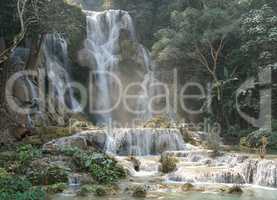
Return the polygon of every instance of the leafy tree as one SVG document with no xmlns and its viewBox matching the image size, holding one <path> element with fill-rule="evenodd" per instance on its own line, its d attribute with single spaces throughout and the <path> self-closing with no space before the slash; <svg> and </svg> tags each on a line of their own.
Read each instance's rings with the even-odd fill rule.
<svg viewBox="0 0 277 200">
<path fill-rule="evenodd" d="M 0 24 L 3 28 L 0 35 L 6 39 L 14 40 L 14 44 L 10 50 L 18 45 L 23 38 L 31 38 L 32 43 L 30 57 L 27 65 L 35 65 L 36 62 L 32 59 L 36 58 L 39 52 L 42 40 L 44 34 L 57 32 L 62 33 L 68 36 L 70 49 L 73 53 L 80 45 L 80 41 L 84 38 L 85 34 L 86 24 L 85 15 L 79 7 L 73 6 L 68 4 L 62 0 L 15 0 L 9 1 L 5 0 L 4 4 L 1 3 L 1 7 L 0 9 L 5 11 L 0 16 L 2 20 Z M 9 12 L 5 12 L 6 8 L 11 8 Z"/>
</svg>

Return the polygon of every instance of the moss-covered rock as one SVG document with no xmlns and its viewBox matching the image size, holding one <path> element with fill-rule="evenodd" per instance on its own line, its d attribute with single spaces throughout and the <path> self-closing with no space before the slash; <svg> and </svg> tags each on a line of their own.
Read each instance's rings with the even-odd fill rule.
<svg viewBox="0 0 277 200">
<path fill-rule="evenodd" d="M 64 137 L 67 137 L 72 135 L 81 130 L 79 129 L 81 128 L 73 127 L 60 127 L 51 126 L 47 127 L 37 127 L 34 131 L 33 135 L 25 138 L 23 141 L 25 144 L 40 145 L 41 145 L 52 140 Z"/>
<path fill-rule="evenodd" d="M 239 194 L 243 193 L 243 191 L 241 187 L 237 185 L 233 186 L 227 189 L 226 192 L 230 194 Z"/>
<path fill-rule="evenodd" d="M 186 191 L 184 192 L 189 191 L 190 191 L 195 187 L 190 183 L 184 183 L 186 184 L 182 185 L 181 189 L 183 190 L 181 191 Z"/>
<path fill-rule="evenodd" d="M 95 189 L 95 195 L 98 196 L 106 196 L 108 193 L 108 188 L 107 188 L 103 186 L 97 186 Z"/>
<path fill-rule="evenodd" d="M 169 173 L 175 171 L 177 167 L 177 164 L 178 160 L 173 156 L 165 154 L 164 153 L 161 157 L 161 171 L 164 173 Z"/>
<path fill-rule="evenodd" d="M 133 195 L 131 196 L 138 198 L 145 198 L 147 195 L 147 191 L 145 187 L 143 186 L 137 186 L 134 188 Z"/>
<path fill-rule="evenodd" d="M 88 194 L 93 192 L 94 190 L 92 185 L 85 185 L 81 186 L 81 187 L 79 191 L 78 190 L 77 196 L 87 196 Z"/>
<path fill-rule="evenodd" d="M 62 183 L 55 183 L 57 184 L 50 185 L 46 187 L 47 194 L 48 193 L 52 194 L 59 193 L 60 193 L 64 191 L 65 189 L 66 191 L 67 185 L 68 184 Z"/>
<path fill-rule="evenodd" d="M 118 190 L 116 186 L 117 185 L 102 185 L 89 184 L 81 186 L 80 191 L 76 194 L 79 196 L 87 196 L 87 195 L 92 193 L 97 196 L 104 196 L 108 195 L 115 194 Z"/>
<path fill-rule="evenodd" d="M 146 122 L 143 127 L 146 128 L 170 128 L 171 124 L 168 118 L 167 118 L 163 116 L 159 116 L 155 117 Z"/>
</svg>

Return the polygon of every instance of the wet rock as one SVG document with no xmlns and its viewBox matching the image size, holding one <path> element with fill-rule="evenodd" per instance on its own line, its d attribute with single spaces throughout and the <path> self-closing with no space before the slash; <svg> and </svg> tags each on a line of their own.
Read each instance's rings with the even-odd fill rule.
<svg viewBox="0 0 277 200">
<path fill-rule="evenodd" d="M 182 186 L 181 188 L 183 192 L 184 190 L 186 192 L 187 191 L 191 191 L 194 187 L 191 183 L 187 183 L 183 185 Z"/>
<path fill-rule="evenodd" d="M 207 137 L 206 134 L 204 138 L 204 134 L 199 134 L 202 132 L 192 131 L 186 128 L 182 128 L 180 129 L 184 139 L 184 141 L 193 145 L 199 146 L 201 145 L 203 141 L 207 140 Z"/>
<path fill-rule="evenodd" d="M 140 167 L 141 163 L 140 162 L 137 158 L 133 156 L 129 156 L 128 159 L 128 161 L 132 162 L 132 163 L 134 167 L 135 171 L 140 171 Z"/>
<path fill-rule="evenodd" d="M 56 152 L 66 148 L 76 148 L 76 147 L 84 150 L 88 149 L 90 147 L 94 148 L 94 147 L 102 150 L 105 146 L 106 138 L 106 134 L 104 130 L 94 130 L 86 131 L 73 135 L 73 136 L 61 138 L 47 143 L 43 146 L 43 150 L 47 152 Z"/>
<path fill-rule="evenodd" d="M 80 179 L 81 186 L 82 185 L 86 185 L 95 183 L 95 181 L 91 175 L 89 174 L 81 174 Z"/>
<path fill-rule="evenodd" d="M 243 193 L 243 191 L 241 187 L 237 185 L 236 185 L 234 186 L 233 186 L 229 188 L 228 188 L 226 192 L 230 194 L 239 194 Z"/>
<path fill-rule="evenodd" d="M 145 198 L 147 195 L 147 191 L 145 187 L 143 186 L 136 186 L 134 189 L 132 197 L 133 196 L 134 197 L 141 198 Z"/>
<path fill-rule="evenodd" d="M 31 130 L 29 128 L 23 127 L 17 127 L 13 129 L 13 134 L 15 138 L 19 141 L 20 141 L 28 135 L 32 134 L 31 133 Z"/>
</svg>

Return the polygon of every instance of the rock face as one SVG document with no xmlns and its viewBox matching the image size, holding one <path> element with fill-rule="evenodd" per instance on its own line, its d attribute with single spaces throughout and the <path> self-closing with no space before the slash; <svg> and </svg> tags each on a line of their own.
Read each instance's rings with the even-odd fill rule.
<svg viewBox="0 0 277 200">
<path fill-rule="evenodd" d="M 100 149 L 104 149 L 107 135 L 106 137 L 106 132 L 103 130 L 99 130 L 95 130 L 85 131 L 72 136 L 58 139 L 45 144 L 43 147 L 43 150 L 49 152 L 58 151 L 63 148 L 73 147 L 77 147 L 81 149 L 87 149 L 90 147 L 98 148 Z"/>
</svg>

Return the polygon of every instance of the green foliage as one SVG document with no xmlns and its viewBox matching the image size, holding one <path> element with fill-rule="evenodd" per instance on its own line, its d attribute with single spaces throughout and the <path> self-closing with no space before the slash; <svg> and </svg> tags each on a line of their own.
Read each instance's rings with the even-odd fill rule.
<svg viewBox="0 0 277 200">
<path fill-rule="evenodd" d="M 68 173 L 69 173 L 68 169 L 63 168 L 58 166 L 52 165 L 48 166 L 46 166 L 42 168 L 40 167 L 34 166 L 28 175 L 28 179 L 35 185 L 52 185 L 58 183 L 66 183 L 68 180 Z"/>
<path fill-rule="evenodd" d="M 4 178 L 9 176 L 8 172 L 4 169 L 2 168 L 0 168 L 0 179 Z"/>
<path fill-rule="evenodd" d="M 29 7 L 28 6 L 28 11 L 26 15 L 30 15 L 35 17 L 37 22 L 30 29 L 29 36 L 35 36 L 40 34 L 51 33 L 56 33 L 54 32 L 62 33 L 68 36 L 69 42 L 69 48 L 71 52 L 76 52 L 77 49 L 80 48 L 80 41 L 84 40 L 86 29 L 86 19 L 85 15 L 80 8 L 66 3 L 64 0 L 43 0 L 34 7 L 31 3 Z M 31 2 L 34 0 L 28 0 Z"/>
<path fill-rule="evenodd" d="M 117 181 L 118 179 L 123 178 L 126 176 L 124 169 L 122 167 L 118 166 L 116 161 L 108 156 L 101 153 L 91 152 L 85 152 L 77 148 L 69 148 L 61 150 L 63 153 L 68 156 L 72 156 L 73 157 L 73 161 L 75 164 L 80 170 L 89 171 L 94 179 L 99 183 L 104 184 L 109 184 Z"/>
<path fill-rule="evenodd" d="M 10 41 L 14 39 L 13 38 L 20 30 L 20 26 L 19 24 L 17 11 L 16 4 L 17 0 L 1 0 L 0 9 L 1 13 L 0 11 L 0 37 L 3 37 Z"/>
<path fill-rule="evenodd" d="M 268 142 L 267 147 L 272 150 L 276 150 L 277 148 L 277 131 L 275 130 L 270 131 L 266 129 L 260 129 L 250 133 L 250 134 L 245 137 L 242 137 L 240 141 L 240 144 L 242 147 L 253 148 L 255 149 L 260 147 L 262 144 L 261 142 L 263 137 L 267 138 Z"/>
<path fill-rule="evenodd" d="M 95 194 L 98 196 L 103 196 L 107 195 L 108 191 L 107 193 L 107 188 L 106 188 L 102 186 L 97 186 L 95 189 Z"/>
<path fill-rule="evenodd" d="M 13 177 L 9 176 L 11 177 L 0 178 L 0 199 L 3 200 L 45 200 L 46 196 L 45 192 L 40 188 L 32 188 L 32 184 L 28 181 L 25 179 L 18 177 Z"/>
<path fill-rule="evenodd" d="M 277 50 L 276 46 L 277 42 L 277 16 L 273 9 L 266 4 L 259 9 L 255 10 L 251 10 L 246 16 L 242 18 L 242 32 L 243 44 L 241 48 L 247 58 L 251 60 L 254 66 L 269 66 L 275 63 L 277 59 L 273 56 L 276 55 Z"/>
<path fill-rule="evenodd" d="M 24 165 L 28 164 L 31 161 L 37 158 L 39 158 L 42 156 L 42 152 L 41 149 L 34 147 L 31 145 L 21 145 L 23 146 L 19 146 L 17 150 L 19 162 Z"/>
</svg>

